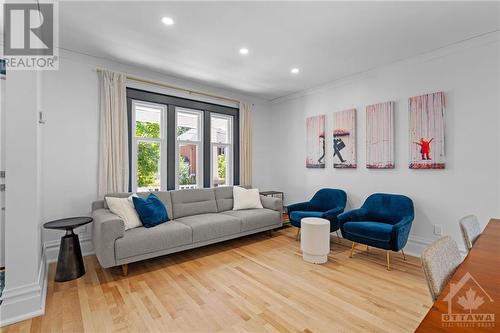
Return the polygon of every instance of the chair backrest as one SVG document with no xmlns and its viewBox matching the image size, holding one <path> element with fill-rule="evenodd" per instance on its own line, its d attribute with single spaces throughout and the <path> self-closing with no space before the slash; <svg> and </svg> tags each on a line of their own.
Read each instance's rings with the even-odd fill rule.
<svg viewBox="0 0 500 333">
<path fill-rule="evenodd" d="M 347 198 L 346 193 L 342 190 L 338 189 L 324 188 L 317 191 L 313 197 L 308 203 L 316 210 L 321 211 L 326 211 L 338 207 L 345 207 Z"/>
<path fill-rule="evenodd" d="M 413 201 L 409 198 L 403 195 L 380 193 L 376 193 L 369 196 L 365 201 L 362 208 L 367 210 L 371 218 L 376 221 L 394 224 L 398 222 L 405 217 L 410 217 L 412 220 L 414 216 L 414 210 Z"/>
<path fill-rule="evenodd" d="M 435 301 L 457 268 L 460 264 L 462 260 L 457 244 L 450 236 L 445 236 L 429 245 L 423 252 L 421 257 L 423 270 L 426 278 L 428 287 L 432 298 Z"/>
<path fill-rule="evenodd" d="M 466 249 L 469 250 L 471 249 L 474 243 L 477 238 L 481 233 L 481 227 L 477 217 L 474 215 L 469 215 L 462 218 L 459 222 Z"/>
</svg>

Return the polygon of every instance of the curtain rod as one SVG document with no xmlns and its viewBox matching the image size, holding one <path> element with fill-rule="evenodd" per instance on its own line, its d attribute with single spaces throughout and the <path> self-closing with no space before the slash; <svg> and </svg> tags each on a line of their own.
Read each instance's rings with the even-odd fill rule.
<svg viewBox="0 0 500 333">
<path fill-rule="evenodd" d="M 240 101 L 238 100 L 213 94 L 196 91 L 176 86 L 155 81 L 145 79 L 138 77 L 133 76 L 126 74 L 127 81 L 128 80 L 154 85 L 187 93 L 191 95 L 196 95 L 213 98 L 232 102 L 240 104 Z M 103 71 L 103 69 L 97 68 L 96 70 L 98 74 Z"/>
</svg>

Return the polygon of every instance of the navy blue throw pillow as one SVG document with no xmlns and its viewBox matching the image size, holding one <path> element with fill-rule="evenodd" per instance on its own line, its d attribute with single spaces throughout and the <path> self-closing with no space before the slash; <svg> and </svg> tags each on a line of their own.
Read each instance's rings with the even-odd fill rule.
<svg viewBox="0 0 500 333">
<path fill-rule="evenodd" d="M 166 208 L 163 203 L 159 200 L 157 196 L 153 194 L 149 194 L 148 198 L 146 199 L 139 197 L 132 197 L 135 208 L 144 227 L 148 228 L 156 226 L 169 220 L 168 215 Z"/>
</svg>

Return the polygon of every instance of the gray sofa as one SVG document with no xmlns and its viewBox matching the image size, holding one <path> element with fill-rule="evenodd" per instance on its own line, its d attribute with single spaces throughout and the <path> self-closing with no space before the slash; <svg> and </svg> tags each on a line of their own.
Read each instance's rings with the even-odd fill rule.
<svg viewBox="0 0 500 333">
<path fill-rule="evenodd" d="M 207 189 L 197 189 L 153 192 L 166 206 L 171 220 L 152 228 L 139 227 L 125 231 L 123 220 L 109 210 L 105 201 L 97 201 L 92 204 L 92 215 L 94 220 L 93 233 L 93 242 L 96 255 L 102 267 L 106 268 L 121 265 L 126 275 L 127 269 L 126 264 L 142 260 L 185 250 L 277 228 L 282 226 L 282 199 L 261 196 L 261 201 L 264 208 L 233 211 L 233 187 L 218 187 Z M 107 196 L 120 197 L 127 197 L 131 193 L 114 193 Z M 138 195 L 145 197 L 150 193 L 138 193 Z"/>
</svg>

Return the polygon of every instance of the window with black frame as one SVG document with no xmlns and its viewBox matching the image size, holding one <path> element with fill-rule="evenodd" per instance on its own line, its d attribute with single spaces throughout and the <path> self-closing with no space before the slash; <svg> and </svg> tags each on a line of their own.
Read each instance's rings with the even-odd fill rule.
<svg viewBox="0 0 500 333">
<path fill-rule="evenodd" d="M 239 184 L 239 109 L 231 107 L 165 95 L 136 89 L 128 88 L 127 93 L 129 129 L 130 176 L 130 190 L 139 192 L 163 190 L 226 186 Z"/>
</svg>

